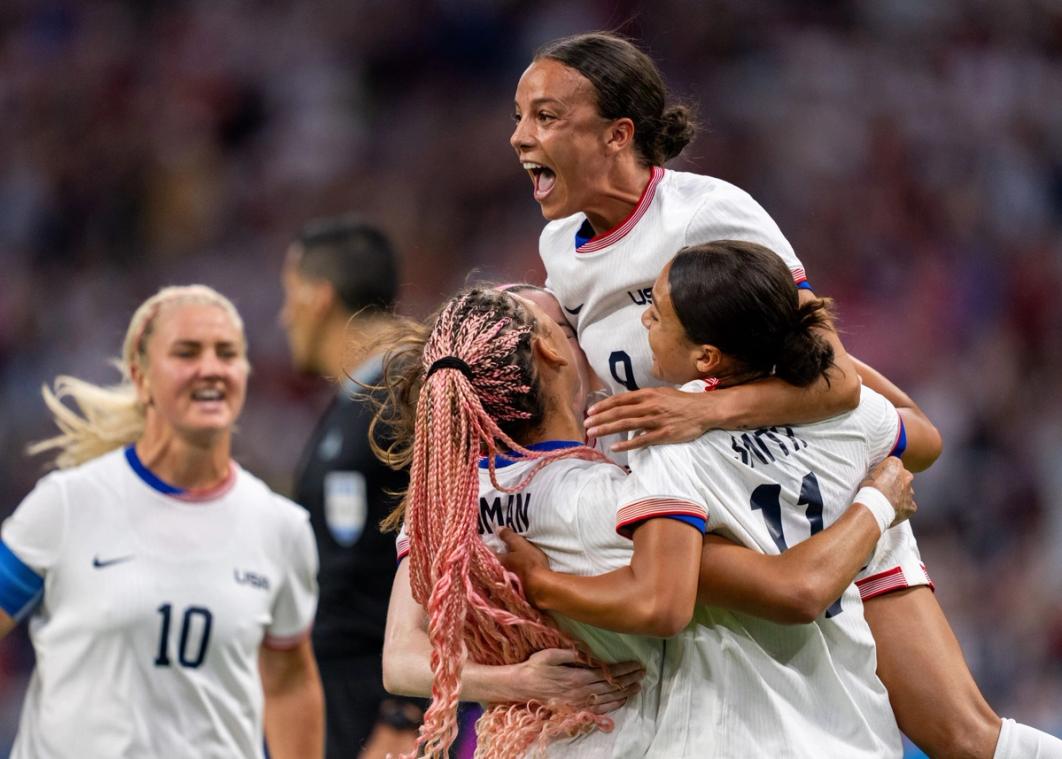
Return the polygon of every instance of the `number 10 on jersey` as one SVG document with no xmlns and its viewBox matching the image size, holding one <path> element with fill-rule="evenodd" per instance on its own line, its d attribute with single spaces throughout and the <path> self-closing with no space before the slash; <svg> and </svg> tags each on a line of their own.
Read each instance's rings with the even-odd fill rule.
<svg viewBox="0 0 1062 759">
<path fill-rule="evenodd" d="M 181 621 L 177 651 L 179 665 L 188 668 L 197 668 L 203 663 L 208 649 L 212 625 L 212 613 L 204 607 L 191 606 L 184 610 Z M 161 616 L 158 651 L 154 664 L 158 667 L 170 667 L 172 664 L 169 653 L 169 645 L 171 626 L 172 604 L 166 603 L 158 607 L 157 611 Z"/>
</svg>

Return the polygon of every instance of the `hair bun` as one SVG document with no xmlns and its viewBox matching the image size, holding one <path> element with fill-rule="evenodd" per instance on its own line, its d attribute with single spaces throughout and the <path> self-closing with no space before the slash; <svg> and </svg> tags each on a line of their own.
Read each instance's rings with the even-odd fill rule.
<svg viewBox="0 0 1062 759">
<path fill-rule="evenodd" d="M 657 148 L 665 161 L 677 157 L 693 138 L 696 131 L 696 125 L 691 108 L 685 105 L 673 105 L 666 108 L 661 117 L 661 127 L 657 137 Z"/>
<path fill-rule="evenodd" d="M 782 379 L 797 386 L 806 386 L 824 374 L 833 365 L 834 351 L 832 346 L 820 331 L 829 324 L 829 300 L 819 299 L 801 305 L 795 315 L 793 327 L 783 339 L 777 361 L 775 375 Z"/>
</svg>

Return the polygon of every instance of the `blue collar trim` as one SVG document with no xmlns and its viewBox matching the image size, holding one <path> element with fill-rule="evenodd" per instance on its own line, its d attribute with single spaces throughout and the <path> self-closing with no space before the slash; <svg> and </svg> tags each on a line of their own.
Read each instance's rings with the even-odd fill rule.
<svg viewBox="0 0 1062 759">
<path fill-rule="evenodd" d="M 185 489 L 170 485 L 159 478 L 149 469 L 142 463 L 137 454 L 134 445 L 130 445 L 124 449 L 125 457 L 130 466 L 142 481 L 155 490 L 164 494 L 173 496 L 177 495 L 181 495 L 185 493 Z"/>
<path fill-rule="evenodd" d="M 545 452 L 583 446 L 584 443 L 575 441 L 561 440 L 548 440 L 525 446 L 528 450 L 539 452 Z M 524 457 L 517 454 L 504 455 L 498 454 L 495 458 L 495 468 L 502 468 L 518 462 Z M 479 469 L 489 469 L 489 461 L 487 457 L 481 457 L 479 464 Z"/>
<path fill-rule="evenodd" d="M 592 239 L 595 235 L 593 228 L 590 224 L 588 219 L 586 219 L 577 231 L 575 235 L 575 245 L 576 249 L 580 248 Z"/>
</svg>

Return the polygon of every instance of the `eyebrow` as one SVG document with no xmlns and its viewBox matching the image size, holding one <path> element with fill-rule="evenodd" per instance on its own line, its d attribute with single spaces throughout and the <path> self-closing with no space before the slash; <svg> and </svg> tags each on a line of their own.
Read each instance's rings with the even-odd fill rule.
<svg viewBox="0 0 1062 759">
<path fill-rule="evenodd" d="M 554 103 L 561 106 L 565 106 L 564 102 L 556 98 L 550 97 L 540 97 L 532 100 L 529 105 L 531 108 L 548 103 Z M 518 108 L 519 104 L 514 100 L 514 106 Z"/>
<path fill-rule="evenodd" d="M 174 347 L 194 347 L 198 348 L 204 344 L 204 341 L 189 339 L 178 339 L 171 345 Z M 206 344 L 212 344 L 224 347 L 234 347 L 239 345 L 238 341 L 226 340 L 218 340 L 216 341 L 206 341 Z"/>
</svg>

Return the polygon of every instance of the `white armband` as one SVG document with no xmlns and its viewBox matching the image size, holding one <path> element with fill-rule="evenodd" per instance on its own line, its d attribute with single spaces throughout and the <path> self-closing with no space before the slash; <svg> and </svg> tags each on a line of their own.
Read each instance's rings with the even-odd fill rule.
<svg viewBox="0 0 1062 759">
<path fill-rule="evenodd" d="M 896 518 L 896 510 L 887 497 L 876 487 L 865 486 L 856 493 L 853 501 L 861 504 L 867 508 L 874 516 L 882 533 L 889 528 Z"/>
</svg>

